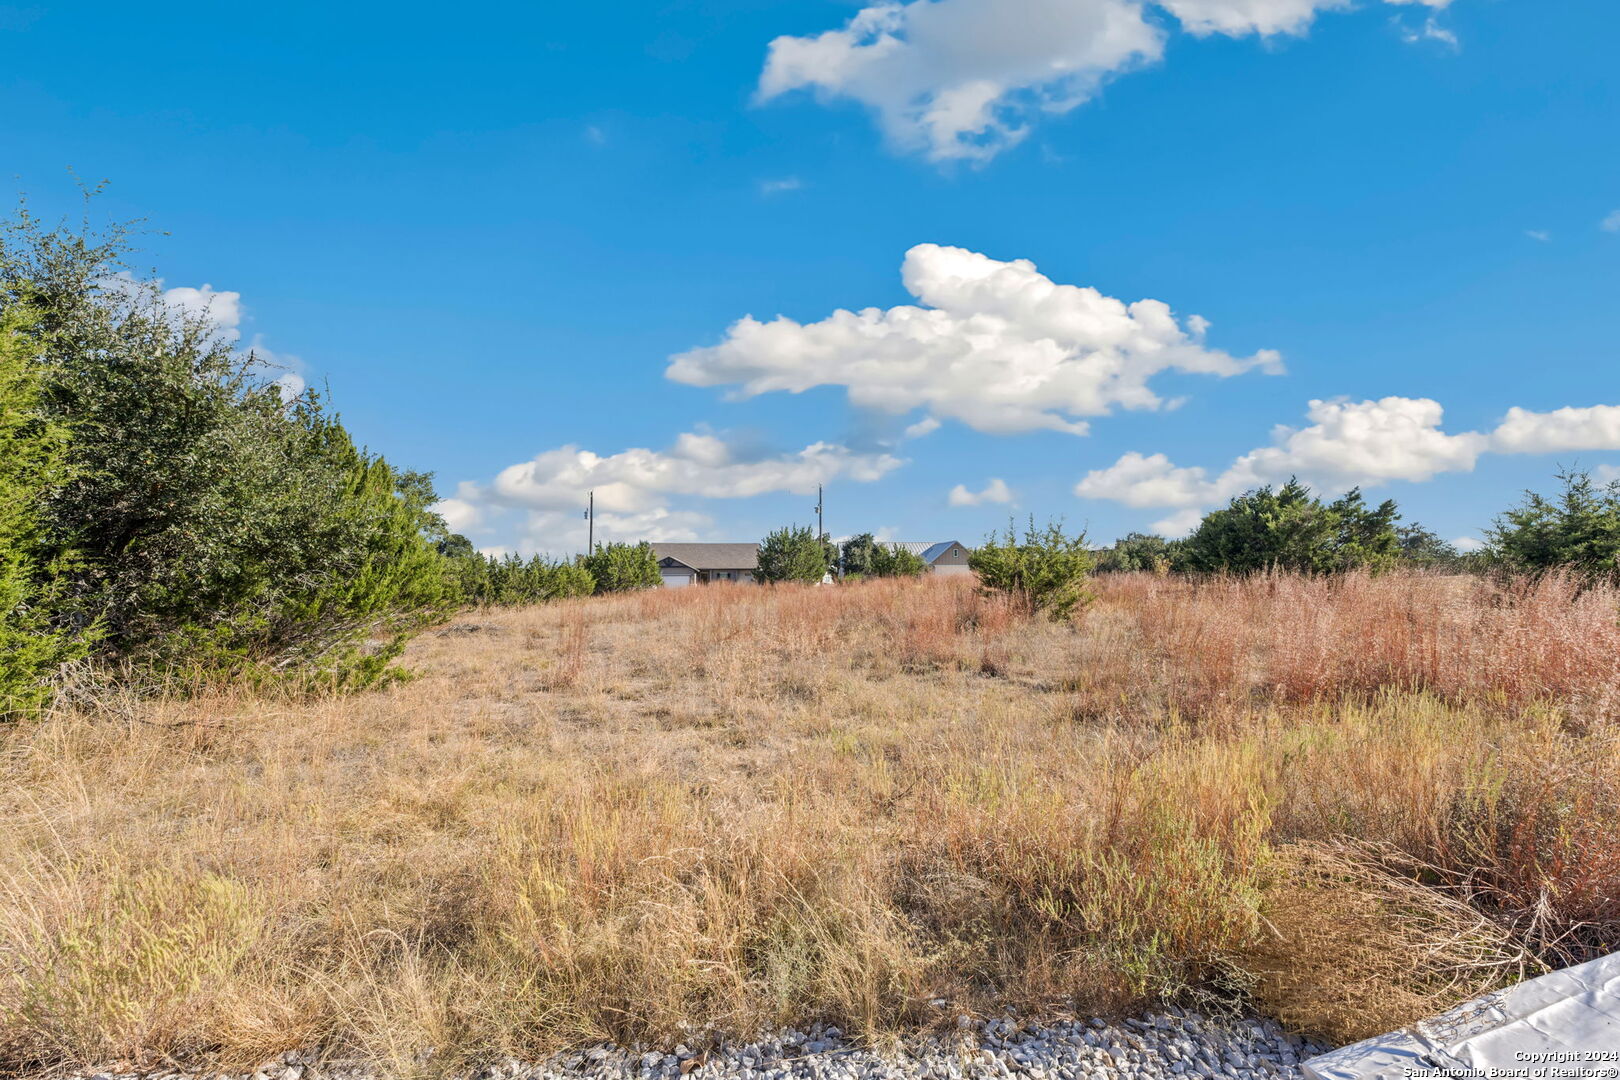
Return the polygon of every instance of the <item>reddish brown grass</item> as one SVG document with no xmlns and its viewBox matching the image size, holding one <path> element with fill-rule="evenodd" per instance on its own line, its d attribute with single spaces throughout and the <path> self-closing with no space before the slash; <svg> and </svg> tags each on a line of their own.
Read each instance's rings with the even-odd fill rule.
<svg viewBox="0 0 1620 1080">
<path fill-rule="evenodd" d="M 1236 1001 L 1249 986 L 1277 1011 L 1342 1035 L 1355 1003 L 1258 957 L 1267 919 L 1302 894 L 1397 948 L 1422 920 L 1386 921 L 1382 898 L 1414 882 L 1436 912 L 1478 911 L 1489 924 L 1474 979 L 1448 985 L 1417 969 L 1394 971 L 1402 1014 L 1438 1007 L 1497 976 L 1495 963 L 1524 947 L 1555 963 L 1613 945 L 1620 922 L 1620 750 L 1610 718 L 1619 660 L 1615 594 L 1554 581 L 1509 586 L 1427 576 L 1197 583 L 1128 575 L 1099 581 L 1099 600 L 1071 626 L 1029 620 L 963 581 L 880 581 L 835 588 L 698 587 L 473 615 L 411 647 L 420 678 L 378 694 L 293 703 L 226 695 L 62 713 L 0 733 L 0 1061 L 12 1068 L 163 1060 L 244 1065 L 301 1045 L 407 1068 L 430 1046 L 442 1065 L 596 1039 L 691 1039 L 823 1018 L 871 1035 L 994 1008 L 1121 1008 L 1165 997 Z M 1302 846 L 1354 842 L 1392 853 L 1342 895 L 1300 876 Z M 1272 956 L 1304 956 L 1321 926 L 1297 919 Z"/>
</svg>

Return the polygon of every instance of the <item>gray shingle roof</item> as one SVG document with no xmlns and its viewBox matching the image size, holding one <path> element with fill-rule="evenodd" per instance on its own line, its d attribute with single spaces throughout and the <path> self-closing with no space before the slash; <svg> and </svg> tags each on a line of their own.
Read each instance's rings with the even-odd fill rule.
<svg viewBox="0 0 1620 1080">
<path fill-rule="evenodd" d="M 652 548 L 657 559 L 672 558 L 695 570 L 745 569 L 752 570 L 757 568 L 759 544 L 755 543 L 653 543 Z"/>
</svg>

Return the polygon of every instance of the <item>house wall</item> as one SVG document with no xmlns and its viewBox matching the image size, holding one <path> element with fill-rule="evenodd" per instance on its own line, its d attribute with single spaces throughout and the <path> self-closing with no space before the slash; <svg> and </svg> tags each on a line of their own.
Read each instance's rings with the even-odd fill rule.
<svg viewBox="0 0 1620 1080">
<path fill-rule="evenodd" d="M 968 563 L 969 550 L 957 542 L 935 559 L 931 566 L 932 571 L 937 574 L 946 575 L 957 575 L 971 573 Z"/>
<path fill-rule="evenodd" d="M 754 583 L 753 569 L 735 568 L 737 569 L 720 569 L 703 571 L 700 575 L 700 580 L 707 581 L 725 581 L 743 583 Z"/>
</svg>

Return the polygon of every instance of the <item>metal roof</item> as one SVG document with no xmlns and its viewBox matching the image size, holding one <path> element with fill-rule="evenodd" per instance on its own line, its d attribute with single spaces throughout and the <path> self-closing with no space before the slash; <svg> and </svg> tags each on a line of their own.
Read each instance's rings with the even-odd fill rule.
<svg viewBox="0 0 1620 1080">
<path fill-rule="evenodd" d="M 937 542 L 889 541 L 882 542 L 886 546 L 892 549 L 902 549 L 921 557 L 925 563 L 932 564 L 953 546 L 965 546 L 954 540 Z"/>
<path fill-rule="evenodd" d="M 660 560 L 671 558 L 695 570 L 752 570 L 757 568 L 759 543 L 654 543 L 652 547 L 656 558 Z"/>
</svg>

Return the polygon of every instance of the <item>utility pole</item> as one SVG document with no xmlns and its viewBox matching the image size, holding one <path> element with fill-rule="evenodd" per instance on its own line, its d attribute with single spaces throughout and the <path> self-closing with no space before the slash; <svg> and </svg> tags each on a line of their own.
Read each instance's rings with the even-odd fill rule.
<svg viewBox="0 0 1620 1080">
<path fill-rule="evenodd" d="M 815 508 L 817 515 L 818 524 L 817 535 L 818 540 L 822 539 L 825 535 L 823 523 L 823 506 L 824 502 L 822 485 L 818 485 L 818 501 Z"/>
<path fill-rule="evenodd" d="M 590 490 L 588 497 L 588 506 L 584 514 L 588 522 L 588 539 L 587 556 L 594 554 L 594 490 Z"/>
</svg>

